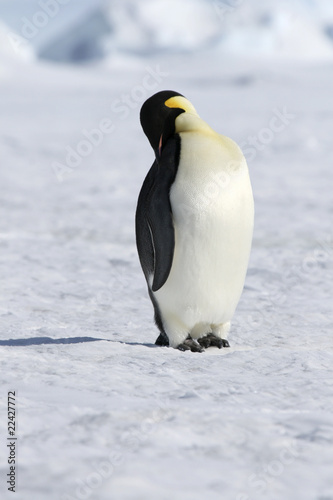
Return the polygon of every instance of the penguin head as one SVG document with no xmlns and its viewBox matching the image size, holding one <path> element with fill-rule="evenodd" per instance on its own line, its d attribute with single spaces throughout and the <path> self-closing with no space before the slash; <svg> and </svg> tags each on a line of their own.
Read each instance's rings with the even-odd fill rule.
<svg viewBox="0 0 333 500">
<path fill-rule="evenodd" d="M 145 101 L 141 109 L 140 116 L 141 125 L 155 153 L 157 162 L 161 155 L 163 148 L 168 140 L 176 131 L 176 120 L 179 115 L 183 113 L 197 114 L 192 104 L 182 95 L 174 91 L 167 90 L 158 92 Z"/>
</svg>

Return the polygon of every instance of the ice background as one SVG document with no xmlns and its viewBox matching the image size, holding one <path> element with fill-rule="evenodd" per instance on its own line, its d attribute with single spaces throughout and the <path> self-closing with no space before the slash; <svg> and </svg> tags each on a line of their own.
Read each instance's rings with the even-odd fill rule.
<svg viewBox="0 0 333 500">
<path fill-rule="evenodd" d="M 196 0 L 51 1 L 0 0 L 0 248 L 0 387 L 0 497 L 21 500 L 170 500 L 333 500 L 333 367 L 332 260 L 333 5 L 332 1 Z M 161 89 L 174 89 L 189 97 L 200 114 L 212 127 L 240 143 L 248 159 L 256 205 L 255 235 L 245 289 L 235 315 L 229 339 L 232 347 L 221 351 L 211 348 L 201 355 L 153 346 L 157 333 L 136 252 L 134 234 L 134 213 L 139 189 L 154 156 L 137 119 L 142 101 Z M 7 391 L 17 390 L 18 477 L 16 494 L 7 491 Z M 272 118 L 282 114 L 279 131 L 272 130 Z M 41 3 L 55 9 L 46 18 Z M 95 129 L 108 125 L 108 133 L 98 133 Z"/>
</svg>

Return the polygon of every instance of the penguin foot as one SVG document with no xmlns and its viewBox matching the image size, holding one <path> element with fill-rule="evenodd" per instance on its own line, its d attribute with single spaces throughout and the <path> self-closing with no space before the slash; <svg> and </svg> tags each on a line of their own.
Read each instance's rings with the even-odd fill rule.
<svg viewBox="0 0 333 500">
<path fill-rule="evenodd" d="M 186 340 L 182 343 L 177 346 L 177 349 L 181 351 L 185 351 L 189 350 L 193 352 L 204 352 L 204 348 L 195 340 L 188 336 Z"/>
<path fill-rule="evenodd" d="M 229 343 L 226 339 L 222 339 L 218 337 L 211 333 L 210 333 L 205 336 L 199 339 L 198 338 L 198 342 L 203 348 L 214 347 L 218 347 L 219 349 L 223 348 L 230 347 Z"/>
<path fill-rule="evenodd" d="M 158 337 L 155 342 L 155 345 L 162 346 L 169 346 L 169 341 L 167 337 L 162 333 L 158 336 Z"/>
</svg>

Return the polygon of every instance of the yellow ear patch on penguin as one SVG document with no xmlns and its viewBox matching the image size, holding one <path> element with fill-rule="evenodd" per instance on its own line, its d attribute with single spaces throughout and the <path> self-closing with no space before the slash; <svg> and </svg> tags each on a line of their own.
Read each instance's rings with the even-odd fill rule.
<svg viewBox="0 0 333 500">
<path fill-rule="evenodd" d="M 182 96 L 174 96 L 165 101 L 165 105 L 170 108 L 179 108 L 184 110 L 185 112 L 197 115 L 197 113 L 194 107 L 190 101 L 184 97 Z"/>
</svg>

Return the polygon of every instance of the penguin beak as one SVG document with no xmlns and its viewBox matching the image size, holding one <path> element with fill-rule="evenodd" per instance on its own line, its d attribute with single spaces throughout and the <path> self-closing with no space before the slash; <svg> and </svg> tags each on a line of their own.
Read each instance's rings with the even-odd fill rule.
<svg viewBox="0 0 333 500">
<path fill-rule="evenodd" d="M 163 133 L 160 137 L 158 149 L 159 158 L 161 157 L 162 145 L 162 143 Z"/>
</svg>

